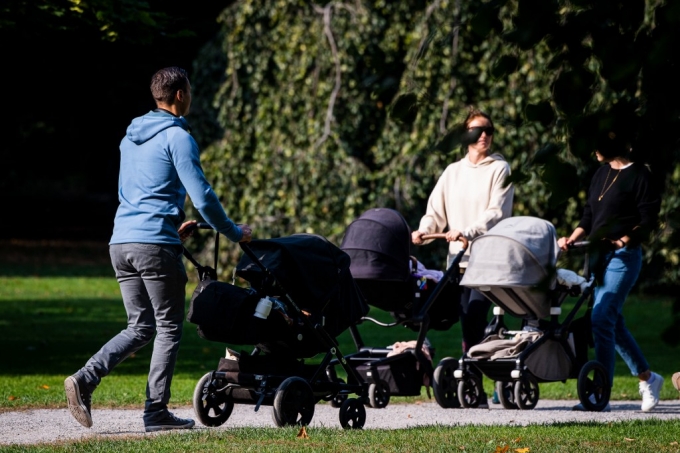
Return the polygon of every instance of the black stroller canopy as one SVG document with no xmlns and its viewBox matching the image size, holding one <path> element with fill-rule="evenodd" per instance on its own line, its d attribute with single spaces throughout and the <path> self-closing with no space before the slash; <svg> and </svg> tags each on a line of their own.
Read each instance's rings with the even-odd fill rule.
<svg viewBox="0 0 680 453">
<path fill-rule="evenodd" d="M 290 236 L 272 239 L 250 241 L 249 246 L 262 265 L 266 267 L 299 308 L 317 315 L 326 315 L 326 329 L 331 336 L 336 336 L 367 313 L 368 307 L 361 298 L 349 271 L 350 259 L 347 254 L 322 236 L 311 234 L 295 234 Z M 244 254 L 236 267 L 236 274 L 248 281 L 254 286 L 259 287 L 265 275 L 261 268 Z"/>
<path fill-rule="evenodd" d="M 387 208 L 374 208 L 365 212 L 351 223 L 347 229 L 340 247 L 351 257 L 351 272 L 354 277 L 360 279 L 374 279 L 407 281 L 410 276 L 410 229 L 406 221 L 398 211 Z"/>
</svg>

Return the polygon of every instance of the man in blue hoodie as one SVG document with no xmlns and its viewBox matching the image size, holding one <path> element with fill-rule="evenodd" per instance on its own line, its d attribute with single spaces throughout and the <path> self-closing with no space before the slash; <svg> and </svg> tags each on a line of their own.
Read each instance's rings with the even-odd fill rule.
<svg viewBox="0 0 680 453">
<path fill-rule="evenodd" d="M 188 278 L 182 261 L 182 241 L 190 235 L 192 221 L 185 222 L 184 202 L 188 194 L 197 210 L 214 229 L 234 242 L 250 241 L 252 232 L 248 225 L 236 225 L 226 214 L 217 196 L 207 181 L 200 165 L 198 145 L 189 133 L 189 126 L 184 117 L 189 112 L 191 101 L 191 88 L 186 71 L 175 66 L 157 71 L 151 79 L 151 92 L 156 103 L 157 109 L 133 120 L 120 144 L 119 204 L 109 245 L 112 262 L 120 288 L 128 319 L 127 328 L 108 341 L 77 373 L 65 379 L 65 390 L 70 413 L 85 427 L 92 427 L 91 395 L 103 377 L 109 374 L 115 366 L 147 344 L 155 337 L 147 384 L 144 417 L 145 431 L 192 428 L 195 421 L 177 417 L 167 410 L 171 384 L 182 332 L 185 309 L 185 286 Z"/>
</svg>

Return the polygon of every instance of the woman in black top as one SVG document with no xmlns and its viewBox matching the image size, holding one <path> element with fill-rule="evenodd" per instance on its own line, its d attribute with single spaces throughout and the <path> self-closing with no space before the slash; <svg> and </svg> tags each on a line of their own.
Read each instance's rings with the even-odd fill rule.
<svg viewBox="0 0 680 453">
<path fill-rule="evenodd" d="M 611 132 L 595 153 L 598 161 L 604 163 L 593 176 L 583 216 L 578 226 L 568 238 L 562 236 L 557 243 L 563 251 L 573 243 L 588 235 L 590 242 L 604 241 L 604 251 L 599 258 L 595 271 L 597 283 L 594 293 L 595 297 L 591 320 L 597 360 L 603 364 L 612 384 L 616 351 L 622 357 L 632 373 L 640 379 L 639 387 L 642 398 L 642 411 L 649 411 L 658 404 L 663 377 L 650 371 L 648 363 L 634 338 L 625 325 L 622 308 L 628 294 L 637 280 L 642 264 L 641 244 L 656 224 L 660 205 L 660 199 L 652 181 L 651 171 L 643 164 L 630 162 L 630 148 Z M 579 404 L 574 410 L 583 410 L 583 406 Z"/>
</svg>

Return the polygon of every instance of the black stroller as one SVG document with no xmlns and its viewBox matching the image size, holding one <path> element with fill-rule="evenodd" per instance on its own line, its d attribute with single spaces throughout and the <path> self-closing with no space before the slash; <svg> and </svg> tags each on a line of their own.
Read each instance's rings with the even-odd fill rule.
<svg viewBox="0 0 680 453">
<path fill-rule="evenodd" d="M 596 361 L 588 361 L 588 348 L 592 341 L 590 323 L 594 278 L 587 280 L 574 272 L 556 268 L 559 252 L 554 225 L 544 220 L 526 216 L 518 216 L 501 221 L 484 235 L 477 238 L 470 244 L 470 261 L 460 284 L 481 292 L 494 303 L 494 318 L 487 328 L 484 340 L 472 348 L 460 359 L 446 358 L 440 362 L 434 374 L 434 388 L 447 397 L 443 399 L 443 407 L 478 407 L 482 390 L 481 378 L 470 370 L 474 368 L 496 382 L 496 390 L 503 407 L 509 409 L 534 409 L 539 399 L 539 383 L 563 381 L 576 378 L 579 399 L 586 409 L 599 412 L 607 406 L 611 390 L 609 380 L 603 365 Z M 521 320 L 521 330 L 511 331 L 506 328 L 503 317 L 505 312 Z M 561 323 L 562 305 L 568 296 L 577 297 L 575 305 Z M 584 305 L 587 312 L 579 319 L 574 319 Z"/>
<path fill-rule="evenodd" d="M 418 334 L 414 345 L 401 351 L 396 351 L 390 347 L 366 347 L 356 324 L 348 328 L 358 351 L 345 356 L 346 361 L 369 383 L 369 405 L 374 408 L 382 408 L 388 405 L 391 396 L 418 396 L 425 381 L 432 382 L 434 350 L 426 339 L 428 329 L 447 330 L 458 321 L 458 281 L 460 277 L 459 264 L 465 250 L 467 243 L 437 283 L 418 274 L 417 262 L 410 254 L 411 233 L 406 221 L 398 211 L 385 208 L 376 208 L 366 211 L 348 226 L 340 248 L 351 257 L 351 272 L 367 303 L 390 313 L 395 321 L 390 323 L 384 323 L 369 317 L 362 317 L 361 321 L 369 321 L 384 327 L 405 326 Z M 343 393 L 331 402 L 336 406 L 342 403 Z M 330 368 L 332 373 L 339 362 L 333 361 Z M 445 235 L 437 234 L 425 238 L 440 238 Z"/>
<path fill-rule="evenodd" d="M 185 256 L 197 267 L 201 281 L 193 295 L 187 320 L 197 325 L 199 335 L 208 340 L 255 347 L 250 354 L 227 349 L 216 370 L 206 373 L 197 383 L 192 402 L 198 419 L 205 426 L 220 426 L 229 418 L 235 404 L 253 404 L 256 412 L 262 404 L 273 406 L 272 414 L 276 426 L 308 425 L 313 417 L 315 404 L 321 400 L 330 400 L 341 394 L 346 396 L 338 414 L 343 428 L 362 428 L 365 422 L 364 402 L 367 398 L 367 385 L 350 366 L 344 366 L 348 376 L 348 383 L 332 380 L 326 372 L 331 359 L 339 363 L 346 363 L 335 338 L 369 311 L 360 295 L 349 272 L 349 256 L 323 237 L 310 234 L 296 234 L 286 237 L 240 243 L 244 253 L 234 272 L 250 284 L 249 289 L 217 281 L 214 268 L 201 266 L 185 250 Z M 304 359 L 323 354 L 320 364 L 308 364 Z M 214 250 L 218 250 L 218 233 Z M 359 398 L 346 398 L 353 393 Z M 198 224 L 202 228 L 211 228 L 204 224 Z"/>
</svg>

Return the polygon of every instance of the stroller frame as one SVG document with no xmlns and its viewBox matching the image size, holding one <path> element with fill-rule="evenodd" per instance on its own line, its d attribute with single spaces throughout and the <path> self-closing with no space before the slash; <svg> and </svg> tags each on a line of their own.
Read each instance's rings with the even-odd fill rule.
<svg viewBox="0 0 680 453">
<path fill-rule="evenodd" d="M 230 417 L 235 404 L 251 404 L 257 412 L 262 405 L 271 406 L 273 419 L 277 426 L 308 425 L 313 417 L 315 404 L 321 400 L 328 401 L 340 395 L 344 397 L 339 413 L 340 425 L 346 429 L 359 429 L 364 426 L 366 418 L 364 404 L 368 399 L 368 386 L 352 367 L 348 366 L 336 340 L 324 329 L 323 318 L 314 320 L 304 314 L 285 288 L 259 259 L 247 243 L 238 243 L 243 251 L 265 276 L 256 289 L 258 295 L 267 296 L 272 290 L 283 295 L 280 300 L 302 320 L 307 331 L 312 332 L 325 351 L 320 364 L 306 364 L 303 360 L 290 358 L 270 358 L 276 354 L 261 355 L 261 348 L 255 346 L 250 355 L 236 353 L 227 347 L 227 357 L 220 358 L 218 368 L 205 374 L 198 382 L 194 390 L 193 404 L 198 420 L 206 426 L 220 426 Z M 185 248 L 184 255 L 197 268 L 200 279 L 216 279 L 217 257 L 220 233 L 216 232 L 215 243 L 215 267 L 201 266 Z M 327 371 L 331 362 L 339 363 L 348 375 L 348 384 L 333 378 Z M 212 229 L 211 225 L 200 223 L 195 228 Z M 356 398 L 348 398 L 355 393 Z"/>
</svg>

